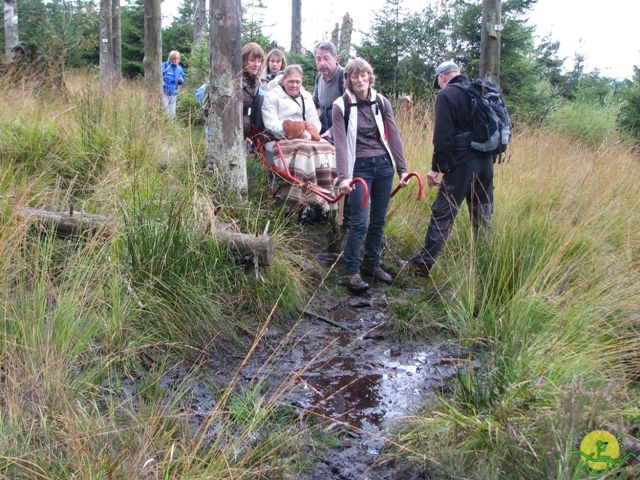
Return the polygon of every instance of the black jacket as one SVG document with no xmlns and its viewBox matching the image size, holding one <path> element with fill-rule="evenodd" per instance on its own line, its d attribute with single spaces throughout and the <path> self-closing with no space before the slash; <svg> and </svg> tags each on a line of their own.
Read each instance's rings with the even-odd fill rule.
<svg viewBox="0 0 640 480">
<path fill-rule="evenodd" d="M 435 120 L 433 140 L 434 149 L 431 170 L 446 173 L 480 153 L 469 149 L 456 149 L 454 138 L 458 134 L 471 131 L 473 127 L 471 112 L 471 101 L 469 95 L 459 88 L 452 86 L 457 83 L 469 82 L 469 78 L 462 74 L 451 79 L 445 88 L 438 93 L 435 104 Z"/>
</svg>

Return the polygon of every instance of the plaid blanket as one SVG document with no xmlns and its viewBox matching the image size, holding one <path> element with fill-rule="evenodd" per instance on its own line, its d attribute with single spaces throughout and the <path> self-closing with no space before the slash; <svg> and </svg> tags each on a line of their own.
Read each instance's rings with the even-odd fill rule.
<svg viewBox="0 0 640 480">
<path fill-rule="evenodd" d="M 335 149 L 329 142 L 322 140 L 317 142 L 303 139 L 285 140 L 279 142 L 284 158 L 288 163 L 291 174 L 309 184 L 315 184 L 327 190 L 328 195 L 336 195 L 333 191 L 335 180 L 337 176 L 335 154 Z M 277 196 L 286 200 L 288 204 L 294 207 L 309 204 L 320 206 L 325 212 L 332 208 L 337 208 L 336 204 L 329 204 L 324 199 L 302 187 L 290 184 L 282 181 L 278 187 Z M 282 169 L 282 161 L 274 148 L 274 160 L 277 167 Z"/>
</svg>

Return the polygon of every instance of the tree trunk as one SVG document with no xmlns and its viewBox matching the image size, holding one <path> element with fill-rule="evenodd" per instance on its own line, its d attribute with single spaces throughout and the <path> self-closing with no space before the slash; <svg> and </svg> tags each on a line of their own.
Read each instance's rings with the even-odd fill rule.
<svg viewBox="0 0 640 480">
<path fill-rule="evenodd" d="M 301 42 L 301 0 L 292 0 L 292 14 L 291 47 L 291 53 L 297 55 L 301 54 L 302 47 Z"/>
<path fill-rule="evenodd" d="M 114 65 L 112 25 L 112 4 L 111 0 L 100 0 L 100 34 L 99 38 L 100 46 L 99 56 L 100 76 L 100 81 L 101 85 L 109 87 L 113 86 L 114 76 Z"/>
<path fill-rule="evenodd" d="M 340 31 L 340 38 L 338 52 L 338 57 L 342 65 L 346 64 L 349 58 L 350 54 L 351 43 L 351 39 L 353 28 L 353 19 L 346 13 L 342 21 L 342 25 Z"/>
<path fill-rule="evenodd" d="M 193 37 L 192 51 L 195 51 L 198 45 L 199 45 L 205 40 L 206 36 L 205 26 L 206 24 L 206 4 L 205 0 L 194 0 L 194 14 Z"/>
<path fill-rule="evenodd" d="M 143 61 L 144 69 L 144 81 L 145 87 L 148 97 L 154 101 L 159 101 L 162 95 L 162 75 L 161 71 L 162 55 L 161 12 L 161 0 L 144 0 L 144 57 Z"/>
<path fill-rule="evenodd" d="M 113 76 L 114 84 L 118 85 L 122 78 L 122 70 L 121 66 L 122 62 L 122 58 L 121 23 L 120 0 L 112 0 L 112 29 L 113 61 Z"/>
<path fill-rule="evenodd" d="M 335 46 L 339 45 L 339 43 L 340 27 L 338 23 L 335 23 L 335 25 L 334 29 L 331 34 L 331 41 Z"/>
<path fill-rule="evenodd" d="M 246 145 L 243 137 L 242 114 L 242 76 L 241 43 L 241 0 L 210 0 L 210 108 L 207 120 L 208 130 L 207 142 L 208 146 L 207 160 L 209 169 L 218 174 L 221 181 L 241 199 L 246 200 L 248 196 L 246 164 Z"/>
<path fill-rule="evenodd" d="M 36 219 L 38 228 L 45 230 L 52 230 L 61 237 L 66 237 L 74 235 L 83 236 L 90 236 L 103 232 L 106 236 L 115 226 L 115 221 L 111 218 L 100 215 L 77 212 L 67 213 L 24 207 L 18 212 L 22 217 Z M 255 258 L 259 265 L 269 266 L 272 262 L 272 239 L 266 235 L 255 235 L 236 232 L 225 229 L 227 225 L 217 228 L 213 225 L 207 229 L 215 240 L 226 246 L 229 250 L 243 258 Z M 207 234 L 199 228 L 195 233 L 199 236 Z"/>
<path fill-rule="evenodd" d="M 18 13 L 16 5 L 16 0 L 4 0 L 4 23 L 5 45 L 5 61 L 10 62 L 13 58 L 13 48 L 17 46 L 19 42 L 18 17 Z"/>
<path fill-rule="evenodd" d="M 489 78 L 499 85 L 500 81 L 500 40 L 502 28 L 501 19 L 501 0 L 482 0 L 482 20 L 479 73 L 481 78 Z"/>
</svg>

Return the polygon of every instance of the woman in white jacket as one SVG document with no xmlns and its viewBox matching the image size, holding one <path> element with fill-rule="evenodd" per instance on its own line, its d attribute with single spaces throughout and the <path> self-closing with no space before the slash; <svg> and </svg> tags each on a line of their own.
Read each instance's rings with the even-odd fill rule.
<svg viewBox="0 0 640 480">
<path fill-rule="evenodd" d="M 291 173 L 306 182 L 316 184 L 331 194 L 336 176 L 335 159 L 335 150 L 330 143 L 320 138 L 319 133 L 321 125 L 311 94 L 302 87 L 303 72 L 301 66 L 293 64 L 286 67 L 280 83 L 266 93 L 262 108 L 262 115 L 265 128 L 277 138 L 281 138 L 280 149 L 283 159 L 274 154 L 273 163 L 283 169 L 283 164 L 277 165 L 282 161 L 286 162 Z M 288 186 L 279 190 L 279 196 L 286 199 L 291 206 L 312 207 L 302 209 L 302 223 L 328 218 L 329 205 L 325 200 L 303 188 Z"/>
<path fill-rule="evenodd" d="M 303 72 L 301 66 L 293 64 L 286 67 L 283 74 L 279 85 L 268 91 L 265 97 L 262 108 L 263 121 L 266 129 L 278 135 L 284 136 L 283 120 L 291 120 L 308 122 L 318 130 L 320 129 L 320 121 L 311 94 L 303 88 L 302 83 Z"/>
</svg>

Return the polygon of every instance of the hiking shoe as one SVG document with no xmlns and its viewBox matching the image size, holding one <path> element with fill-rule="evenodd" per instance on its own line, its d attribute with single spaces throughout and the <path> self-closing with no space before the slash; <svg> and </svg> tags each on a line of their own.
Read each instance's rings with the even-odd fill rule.
<svg viewBox="0 0 640 480">
<path fill-rule="evenodd" d="M 369 284 L 364 281 L 361 276 L 357 273 L 350 276 L 348 284 L 348 287 L 351 292 L 358 294 L 366 292 L 369 288 Z"/>
<path fill-rule="evenodd" d="M 423 260 L 418 260 L 416 261 L 414 256 L 409 263 L 409 269 L 411 273 L 418 276 L 426 278 L 430 277 L 431 266 Z"/>
<path fill-rule="evenodd" d="M 365 265 L 361 265 L 361 273 L 367 276 L 375 279 L 387 284 L 392 284 L 394 279 L 390 274 L 377 265 L 374 269 Z"/>
</svg>

